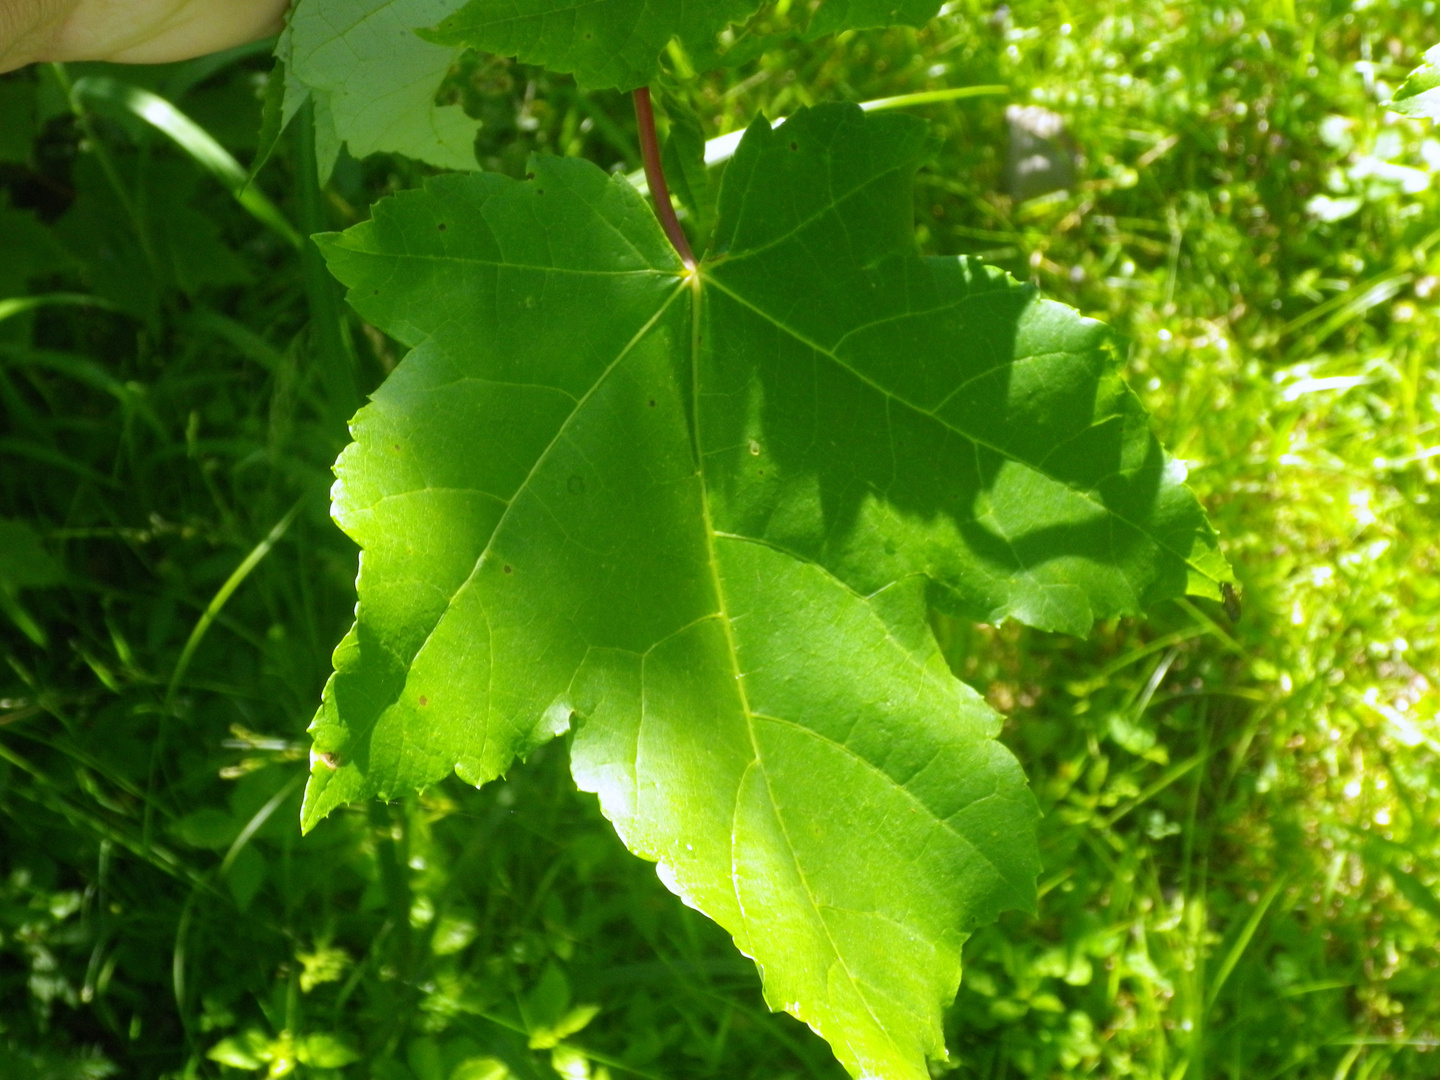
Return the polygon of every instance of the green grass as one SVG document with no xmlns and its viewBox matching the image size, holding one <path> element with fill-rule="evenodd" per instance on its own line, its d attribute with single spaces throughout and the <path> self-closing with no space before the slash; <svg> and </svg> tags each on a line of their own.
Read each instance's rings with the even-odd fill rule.
<svg viewBox="0 0 1440 1080">
<path fill-rule="evenodd" d="M 744 68 L 672 82 L 712 136 L 818 99 L 864 100 L 943 87 L 1005 83 L 1012 95 L 925 106 L 940 148 L 918 184 L 917 219 L 926 251 L 979 253 L 1114 326 L 1130 377 L 1209 508 L 1243 584 L 1244 617 L 1233 626 L 1217 605 L 1176 603 L 1078 642 L 1021 629 L 936 622 L 953 664 L 998 706 L 1044 807 L 1042 907 L 976 934 L 949 1030 L 956 1077 L 1425 1077 L 1440 1071 L 1440 811 L 1436 485 L 1439 457 L 1440 133 L 1378 108 L 1440 27 L 1427 3 L 1015 2 L 1003 11 L 963 1 L 930 27 L 778 48 Z M 72 116 L 48 71 L 0 79 L 0 306 L 7 297 L 85 294 L 96 304 L 45 303 L 0 320 L 0 517 L 28 521 L 65 579 L 6 595 L 0 703 L 0 1075 L 7 1077 L 294 1075 L 386 1080 L 475 1080 L 484 1076 L 839 1077 L 824 1045 L 796 1022 L 765 1012 L 753 970 L 711 924 L 674 901 L 569 782 L 560 744 L 479 793 L 451 781 L 403 805 L 353 808 L 300 839 L 297 800 L 308 748 L 303 733 L 353 604 L 354 550 L 326 518 L 328 472 L 353 396 L 375 387 L 401 350 L 339 309 L 326 279 L 165 138 L 119 111 Z M 474 59 L 447 89 L 485 122 L 478 151 L 486 167 L 519 173 L 530 150 L 588 155 L 605 167 L 636 167 L 628 102 L 500 61 Z M 155 69 L 84 68 L 167 96 L 244 162 L 256 150 L 266 58 L 245 49 L 232 57 Z M 328 190 L 314 198 L 292 129 L 258 184 L 303 229 L 353 223 L 384 192 L 417 184 L 424 170 L 399 160 L 342 161 Z M 1079 160 L 1072 189 L 1017 205 L 1005 195 L 1006 104 L 1043 104 L 1064 115 Z"/>
</svg>

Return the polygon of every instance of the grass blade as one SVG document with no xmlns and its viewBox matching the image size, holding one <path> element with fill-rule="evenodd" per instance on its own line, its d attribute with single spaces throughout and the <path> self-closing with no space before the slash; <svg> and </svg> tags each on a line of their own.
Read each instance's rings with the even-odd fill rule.
<svg viewBox="0 0 1440 1080">
<path fill-rule="evenodd" d="M 102 76 L 87 76 L 76 80 L 70 92 L 78 110 L 80 100 L 88 99 L 123 108 L 164 134 L 193 160 L 218 180 L 250 215 L 272 230 L 294 248 L 299 249 L 304 245 L 301 235 L 264 193 L 251 184 L 249 172 L 206 131 L 168 101 L 156 94 Z"/>
<path fill-rule="evenodd" d="M 356 385 L 356 363 L 335 281 L 326 267 L 324 259 L 313 240 L 308 240 L 302 249 L 304 283 L 309 304 L 312 347 L 322 366 L 321 377 L 335 431 L 342 431 L 359 405 L 360 397 Z M 297 116 L 299 127 L 296 140 L 298 187 L 302 224 L 308 236 L 323 231 L 327 227 L 321 198 L 322 190 L 315 148 L 314 103 L 308 100 Z"/>
<path fill-rule="evenodd" d="M 90 306 L 112 311 L 119 310 L 115 304 L 103 298 L 84 294 L 64 293 L 46 294 L 0 299 L 0 322 L 27 312 L 50 306 Z"/>
<path fill-rule="evenodd" d="M 175 666 L 168 684 L 165 697 L 167 708 L 197 649 L 209 628 L 230 597 L 286 533 L 306 501 L 302 496 L 235 569 L 212 598 L 191 633 Z"/>
<path fill-rule="evenodd" d="M 1270 906 L 1288 882 L 1288 876 L 1283 876 L 1274 881 L 1255 905 L 1220 966 L 1206 996 L 1206 1010 L 1212 1009 L 1221 990 L 1254 936 Z"/>
</svg>

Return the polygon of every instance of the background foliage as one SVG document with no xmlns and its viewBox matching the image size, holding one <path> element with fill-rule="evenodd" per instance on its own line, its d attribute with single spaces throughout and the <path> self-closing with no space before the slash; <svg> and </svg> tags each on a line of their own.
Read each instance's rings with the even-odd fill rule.
<svg viewBox="0 0 1440 1080">
<path fill-rule="evenodd" d="M 928 27 L 779 45 L 758 59 L 701 79 L 673 69 L 668 81 L 714 135 L 809 102 L 1003 83 L 1010 94 L 926 107 L 942 148 L 919 182 L 916 217 L 926 251 L 979 253 L 1116 327 L 1130 344 L 1129 374 L 1206 503 L 1244 585 L 1245 617 L 1232 627 L 1217 608 L 1181 602 L 1078 642 L 1020 629 L 936 623 L 955 668 L 1010 717 L 1006 732 L 1045 809 L 1040 917 L 1009 916 L 967 944 L 965 982 L 947 1023 L 957 1076 L 1433 1076 L 1440 1015 L 1436 513 L 1440 137 L 1382 110 L 1438 24 L 1431 0 L 959 4 Z M 559 1076 L 840 1076 L 827 1048 L 793 1020 L 765 1013 L 752 968 L 704 918 L 679 906 L 569 782 L 560 744 L 480 792 L 450 781 L 407 803 L 340 812 L 302 841 L 296 827 L 310 713 L 353 602 L 354 550 L 325 517 L 329 469 L 351 409 L 396 360 L 396 346 L 341 310 L 326 277 L 152 129 L 99 100 L 72 114 L 61 83 L 102 69 L 23 71 L 0 80 L 0 610 L 0 1074 L 23 1077 L 287 1075 L 417 1080 Z M 443 93 L 481 120 L 481 165 L 518 175 L 532 149 L 638 166 L 628 101 L 497 59 L 467 56 Z M 244 161 L 255 151 L 269 63 L 263 47 L 166 68 L 102 70 L 166 96 Z M 353 223 L 381 193 L 415 185 L 424 170 L 399 158 L 341 159 L 322 197 L 306 182 L 316 165 L 292 127 L 257 182 L 305 232 Z M 1067 191 L 1014 201 L 1006 104 L 1043 104 L 1065 117 L 1075 176 Z"/>
</svg>

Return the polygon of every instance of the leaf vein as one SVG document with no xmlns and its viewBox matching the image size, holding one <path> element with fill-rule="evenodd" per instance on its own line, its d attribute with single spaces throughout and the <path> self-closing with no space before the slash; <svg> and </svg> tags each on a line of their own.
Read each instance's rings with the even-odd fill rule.
<svg viewBox="0 0 1440 1080">
<path fill-rule="evenodd" d="M 706 277 L 706 281 L 798 342 L 833 361 L 837 366 L 885 397 L 892 398 L 918 414 L 928 417 L 976 446 L 988 449 L 1006 459 L 1025 466 L 1076 493 L 1106 514 L 1130 527 L 1143 536 L 1147 536 L 1159 547 L 1207 578 L 1212 577 L 1188 556 L 1095 497 L 1093 490 L 1076 486 L 1048 473 L 999 446 L 957 427 L 936 413 L 912 402 L 876 382 L 849 364 L 840 356 L 804 335 L 712 277 Z"/>
</svg>

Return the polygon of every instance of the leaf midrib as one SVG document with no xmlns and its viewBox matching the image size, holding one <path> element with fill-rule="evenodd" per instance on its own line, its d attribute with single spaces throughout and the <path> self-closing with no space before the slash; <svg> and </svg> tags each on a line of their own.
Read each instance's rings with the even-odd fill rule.
<svg viewBox="0 0 1440 1080">
<path fill-rule="evenodd" d="M 724 589 L 719 570 L 716 546 L 717 531 L 714 527 L 703 463 L 703 446 L 700 425 L 700 400 L 701 384 L 699 366 L 704 279 L 697 269 L 687 284 L 693 289 L 691 351 L 691 409 L 695 458 L 705 537 L 707 564 L 719 611 L 728 656 L 753 755 L 749 768 L 760 768 L 773 816 L 785 840 L 792 864 L 833 954 L 878 1031 L 883 1034 L 897 1055 L 904 1056 L 887 1027 L 880 1019 L 838 945 L 798 857 L 786 823 L 776 802 L 755 729 L 755 715 L 749 701 Z M 735 807 L 732 813 L 731 853 L 731 879 L 741 917 L 749 923 L 740 893 L 734 858 L 734 821 L 740 809 L 739 791 L 737 786 Z M 846 1044 L 851 1053 L 856 1054 L 847 1038 Z M 840 1031 L 835 1037 L 845 1038 Z"/>
</svg>

